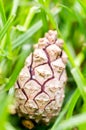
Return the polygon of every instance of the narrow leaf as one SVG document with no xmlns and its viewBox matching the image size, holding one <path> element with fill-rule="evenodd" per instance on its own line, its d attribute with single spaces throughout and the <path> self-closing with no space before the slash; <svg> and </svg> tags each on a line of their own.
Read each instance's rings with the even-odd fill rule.
<svg viewBox="0 0 86 130">
<path fill-rule="evenodd" d="M 35 34 L 42 26 L 42 21 L 41 20 L 35 24 L 30 28 L 23 34 L 17 38 L 17 39 L 13 41 L 13 49 L 15 49 L 21 45 L 29 38 Z"/>
<path fill-rule="evenodd" d="M 15 17 L 13 14 L 12 16 L 10 16 L 8 20 L 0 32 L 0 41 L 2 39 L 8 30 L 13 21 Z"/>
</svg>

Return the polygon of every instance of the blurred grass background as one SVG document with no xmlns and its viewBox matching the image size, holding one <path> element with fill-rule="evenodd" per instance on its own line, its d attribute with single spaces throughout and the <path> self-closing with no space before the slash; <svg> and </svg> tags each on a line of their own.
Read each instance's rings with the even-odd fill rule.
<svg viewBox="0 0 86 130">
<path fill-rule="evenodd" d="M 54 124 L 50 124 L 49 126 L 45 126 L 41 124 L 35 126 L 34 130 L 86 130 L 86 1 L 84 0 L 29 0 L 0 0 L 0 130 L 28 130 L 22 126 L 21 121 L 17 115 L 12 116 L 9 112 L 9 107 L 13 100 L 13 87 L 15 82 L 22 67 L 23 67 L 25 58 L 27 57 L 32 50 L 33 44 L 37 43 L 38 39 L 44 35 L 44 33 L 50 29 L 55 29 L 58 33 L 58 37 L 64 38 L 64 49 L 68 55 L 68 59 L 67 70 L 68 80 L 67 84 L 65 88 L 65 98 L 62 109 Z"/>
</svg>

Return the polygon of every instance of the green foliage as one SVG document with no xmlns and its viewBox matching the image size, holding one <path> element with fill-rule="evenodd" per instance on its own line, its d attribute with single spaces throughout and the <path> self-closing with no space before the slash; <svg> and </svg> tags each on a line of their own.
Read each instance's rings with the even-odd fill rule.
<svg viewBox="0 0 86 130">
<path fill-rule="evenodd" d="M 48 126 L 43 126 L 43 124 L 37 124 L 33 130 L 49 130 L 47 129 L 54 130 L 71 130 L 76 128 L 79 130 L 86 130 L 86 28 L 85 30 L 86 24 L 86 0 L 72 0 L 74 1 L 68 0 L 69 1 L 61 0 L 12 0 L 14 1 L 8 0 L 9 1 L 4 0 L 0 0 L 0 130 L 28 130 L 22 126 L 21 121 L 17 115 L 10 115 L 9 111 L 9 107 L 12 102 L 13 98 L 13 93 L 10 92 L 12 88 L 13 88 L 19 73 L 24 64 L 25 59 L 29 54 L 32 50 L 32 45 L 37 43 L 38 39 L 44 35 L 44 33 L 50 29 L 54 29 L 58 31 L 58 36 L 64 39 L 64 49 L 68 56 L 67 72 L 68 76 L 68 82 L 65 88 L 65 98 L 62 109 L 59 115 L 56 119 L 56 121 Z"/>
</svg>

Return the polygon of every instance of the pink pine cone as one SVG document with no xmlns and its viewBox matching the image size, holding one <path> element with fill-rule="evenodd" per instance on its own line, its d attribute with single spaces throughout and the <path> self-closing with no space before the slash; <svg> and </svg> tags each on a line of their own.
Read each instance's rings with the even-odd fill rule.
<svg viewBox="0 0 86 130">
<path fill-rule="evenodd" d="M 21 116 L 27 119 L 31 119 L 35 121 L 36 122 L 43 121 L 41 122 L 49 123 L 53 117 L 55 117 L 58 115 L 62 105 L 64 97 L 64 87 L 67 80 L 67 78 L 65 68 L 67 60 L 67 57 L 64 51 L 62 51 L 63 40 L 61 39 L 57 39 L 57 32 L 55 31 L 50 30 L 48 33 L 46 33 L 44 38 L 39 39 L 38 44 L 37 43 L 34 47 L 34 52 L 29 55 L 31 56 L 28 56 L 25 62 L 25 66 L 24 67 L 21 71 L 18 78 L 17 82 L 15 86 L 16 106 L 17 113 Z"/>
</svg>

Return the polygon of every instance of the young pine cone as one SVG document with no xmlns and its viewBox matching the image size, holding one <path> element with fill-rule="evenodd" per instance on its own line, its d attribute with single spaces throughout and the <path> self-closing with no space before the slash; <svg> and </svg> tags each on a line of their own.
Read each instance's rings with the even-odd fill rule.
<svg viewBox="0 0 86 130">
<path fill-rule="evenodd" d="M 65 68 L 67 60 L 67 57 L 65 53 L 61 48 L 62 48 L 63 40 L 61 39 L 57 39 L 57 32 L 55 31 L 50 30 L 48 33 L 46 33 L 44 38 L 39 39 L 37 46 L 36 44 L 35 47 L 34 52 L 29 55 L 31 56 L 28 56 L 25 62 L 25 66 L 24 67 L 21 71 L 18 78 L 17 82 L 15 86 L 16 106 L 17 113 L 22 117 L 23 117 L 28 120 L 30 119 L 36 121 L 34 122 L 38 122 L 41 121 L 46 123 L 46 124 L 50 122 L 52 118 L 58 115 L 62 105 L 64 97 L 64 87 L 67 80 Z"/>
</svg>

